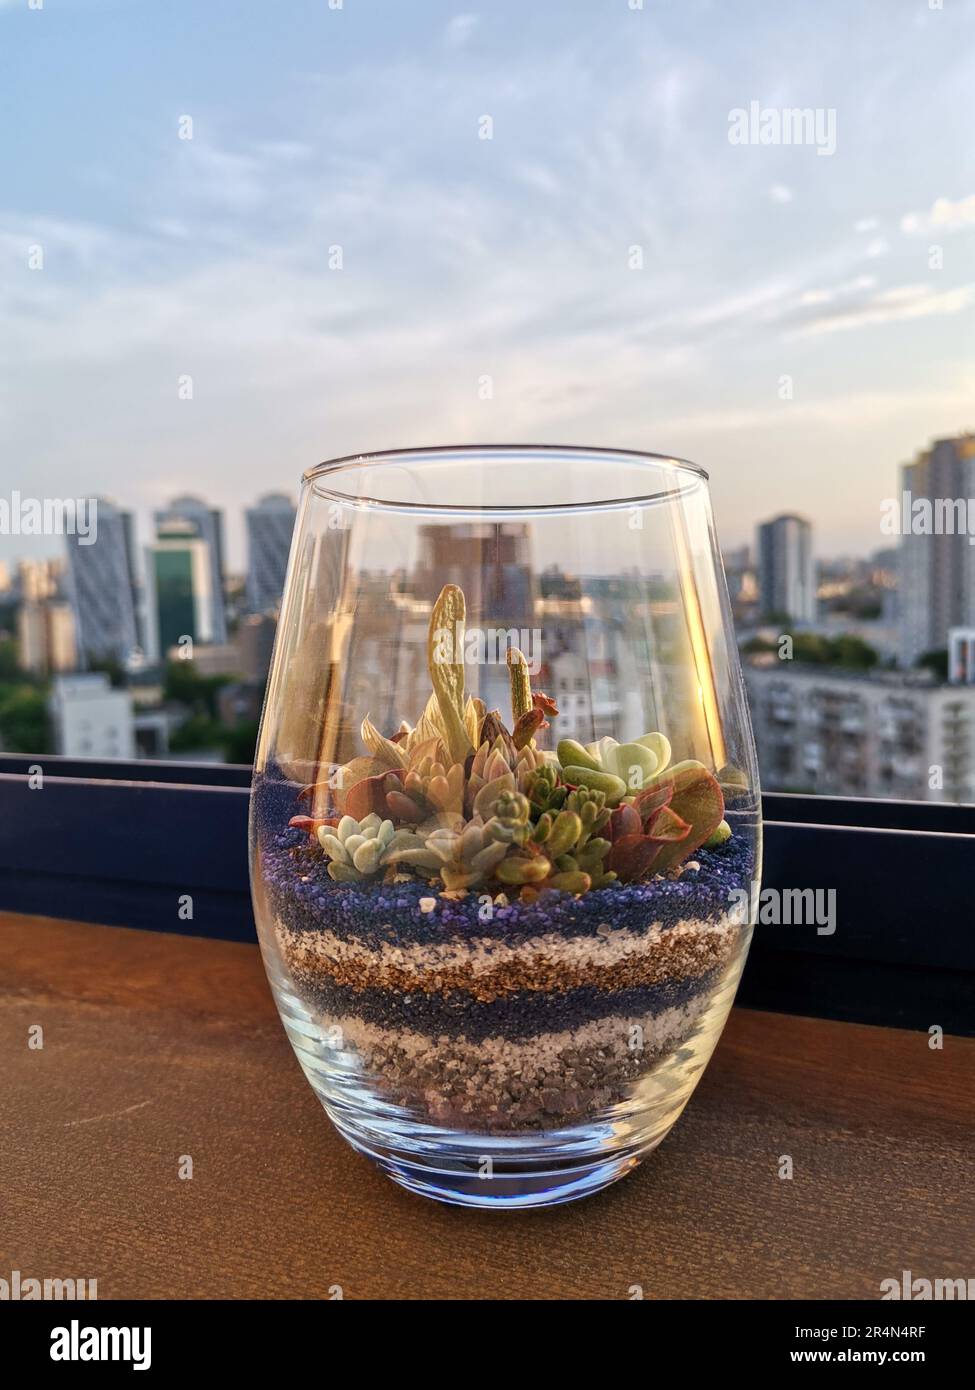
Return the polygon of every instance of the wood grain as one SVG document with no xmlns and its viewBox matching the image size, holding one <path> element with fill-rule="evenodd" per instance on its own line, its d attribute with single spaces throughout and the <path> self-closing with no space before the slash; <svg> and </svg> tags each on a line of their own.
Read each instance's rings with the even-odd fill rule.
<svg viewBox="0 0 975 1390">
<path fill-rule="evenodd" d="M 646 1298 L 878 1297 L 880 1281 L 908 1269 L 928 1277 L 975 1277 L 972 1117 L 975 1041 L 945 1037 L 943 1051 L 930 1050 L 926 1034 L 736 1010 L 703 1081 L 672 1135 L 639 1171 L 606 1192 L 570 1206 L 528 1213 L 471 1212 L 426 1202 L 396 1188 L 337 1138 L 297 1065 L 273 1009 L 257 947 L 9 915 L 0 917 L 0 1082 L 3 1214 L 0 1220 L 0 1274 L 97 1278 L 100 1297 L 154 1298 L 324 1297 L 338 1284 L 346 1298 L 623 1299 L 639 1284 Z M 43 1025 L 44 1050 L 28 1049 L 28 1028 Z M 193 1180 L 178 1178 L 180 1155 L 193 1156 Z M 777 1176 L 782 1154 L 794 1160 L 792 1180 Z"/>
</svg>

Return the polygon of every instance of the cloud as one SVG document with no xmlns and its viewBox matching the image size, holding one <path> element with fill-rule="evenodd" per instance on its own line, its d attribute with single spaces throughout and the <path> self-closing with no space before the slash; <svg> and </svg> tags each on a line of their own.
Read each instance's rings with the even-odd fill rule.
<svg viewBox="0 0 975 1390">
<path fill-rule="evenodd" d="M 447 47 L 455 49 L 464 47 L 472 36 L 480 21 L 478 15 L 471 13 L 462 13 L 450 18 L 444 32 L 444 41 Z"/>
<path fill-rule="evenodd" d="M 923 192 L 903 194 L 897 172 L 859 178 L 843 166 L 767 149 L 745 164 L 728 149 L 722 116 L 738 72 L 725 47 L 751 42 L 737 27 L 720 42 L 673 42 L 667 23 L 584 21 L 582 4 L 572 25 L 530 21 L 507 47 L 471 12 L 440 20 L 432 53 L 407 19 L 341 55 L 295 53 L 287 77 L 268 75 L 258 102 L 216 91 L 194 108 L 195 140 L 177 141 L 171 117 L 153 145 L 158 112 L 134 111 L 131 160 L 122 146 L 103 199 L 78 201 L 68 168 L 62 181 L 55 151 L 44 184 L 6 185 L 0 237 L 10 273 L 0 277 L 0 408 L 5 456 L 62 492 L 74 476 L 139 503 L 194 484 L 236 512 L 241 497 L 327 453 L 456 437 L 571 437 L 693 453 L 695 429 L 707 434 L 710 462 L 733 466 L 787 417 L 771 386 L 783 371 L 797 372 L 803 421 L 834 420 L 884 468 L 878 432 L 831 403 L 833 391 L 880 380 L 912 442 L 929 401 L 919 377 L 962 359 L 966 286 L 939 297 L 905 284 L 884 299 L 863 260 L 881 225 L 861 208 L 887 209 L 893 181 L 903 209 L 952 183 L 924 162 Z M 920 363 L 899 334 L 833 341 L 825 354 L 813 335 L 937 314 L 939 345 Z M 735 473 L 726 506 L 755 511 L 764 481 Z M 754 84 L 783 66 L 760 42 L 746 56 Z M 476 116 L 486 109 L 495 116 L 495 140 L 477 141 Z M 175 382 L 183 372 L 194 376 L 194 400 L 178 402 Z M 44 273 L 26 270 L 27 247 L 44 244 Z M 800 439 L 788 456 L 811 468 L 819 463 Z M 480 376 L 494 377 L 493 403 L 478 397 Z M 344 269 L 328 269 L 331 246 L 342 246 Z M 476 46 L 479 80 L 472 84 L 468 58 Z M 630 269 L 632 247 L 640 247 L 642 269 Z M 468 52 L 445 62 L 443 46 Z M 789 80 L 805 77 L 797 58 Z"/>
<path fill-rule="evenodd" d="M 954 231 L 967 227 L 975 226 L 975 193 L 956 201 L 943 197 L 936 200 L 928 212 L 910 212 L 901 219 L 901 230 L 908 235 L 933 233 L 940 231 Z"/>
<path fill-rule="evenodd" d="M 557 177 L 551 170 L 540 164 L 520 164 L 514 169 L 515 177 L 529 187 L 538 192 L 548 195 L 556 194 L 561 191 L 561 184 Z"/>
<path fill-rule="evenodd" d="M 741 407 L 705 409 L 686 414 L 663 415 L 659 422 L 668 434 L 700 433 L 732 436 L 739 432 L 790 429 L 798 424 L 822 426 L 843 431 L 886 424 L 900 416 L 926 415 L 932 421 L 964 418 L 975 395 L 975 374 L 969 370 L 954 373 L 951 379 L 935 388 L 924 387 L 914 394 L 890 390 L 856 391 L 828 396 L 817 394 L 814 399 L 797 398 L 784 405 L 779 400 L 767 407 Z"/>
<path fill-rule="evenodd" d="M 840 283 L 832 287 L 817 287 L 808 289 L 801 294 L 798 302 L 800 307 L 810 307 L 828 303 L 874 288 L 877 282 L 874 276 L 860 275 L 850 280 Z"/>
<path fill-rule="evenodd" d="M 975 282 L 944 291 L 937 291 L 924 284 L 912 284 L 893 287 L 844 308 L 816 318 L 789 336 L 806 337 L 900 321 L 940 315 L 953 315 L 968 309 L 975 301 Z"/>
</svg>

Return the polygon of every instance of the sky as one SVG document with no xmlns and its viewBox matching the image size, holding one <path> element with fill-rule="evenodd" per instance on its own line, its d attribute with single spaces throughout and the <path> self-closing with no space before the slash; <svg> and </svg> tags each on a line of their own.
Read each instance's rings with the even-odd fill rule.
<svg viewBox="0 0 975 1390">
<path fill-rule="evenodd" d="M 751 539 L 756 521 L 785 509 L 811 518 L 819 554 L 867 553 L 883 545 L 880 504 L 899 488 L 897 469 L 934 437 L 975 428 L 975 0 L 683 0 L 497 0 L 474 9 L 433 0 L 194 0 L 0 0 L 0 493 L 48 497 L 108 496 L 137 511 L 146 542 L 151 508 L 190 490 L 227 509 L 231 566 L 244 564 L 242 509 L 267 490 L 296 492 L 302 470 L 326 457 L 378 448 L 465 441 L 528 441 L 623 446 L 692 458 L 710 471 L 719 536 L 726 547 Z M 733 111 L 809 108 L 834 137 L 805 143 L 732 143 Z M 0 535 L 0 559 L 58 551 L 61 540 Z"/>
</svg>

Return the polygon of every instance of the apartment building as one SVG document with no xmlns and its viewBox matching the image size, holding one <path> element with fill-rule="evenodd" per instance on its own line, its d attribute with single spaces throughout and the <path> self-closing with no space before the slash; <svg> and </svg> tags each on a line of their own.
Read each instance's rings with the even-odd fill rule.
<svg viewBox="0 0 975 1390">
<path fill-rule="evenodd" d="M 792 666 L 769 655 L 746 664 L 744 669 L 764 789 L 853 796 L 955 802 L 975 801 L 975 686 L 940 683 L 923 673 L 906 675 L 895 672 L 862 674 L 810 666 Z"/>
</svg>

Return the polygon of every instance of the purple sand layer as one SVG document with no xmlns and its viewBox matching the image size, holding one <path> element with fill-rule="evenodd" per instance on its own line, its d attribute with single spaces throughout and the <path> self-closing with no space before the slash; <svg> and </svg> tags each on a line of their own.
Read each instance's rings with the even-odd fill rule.
<svg viewBox="0 0 975 1390">
<path fill-rule="evenodd" d="M 717 922 L 726 917 L 736 901 L 732 893 L 749 892 L 755 857 L 744 837 L 737 835 L 717 850 L 698 850 L 691 861 L 701 867 L 686 869 L 679 878 L 613 886 L 574 897 L 568 894 L 546 894 L 527 904 L 516 898 L 506 906 L 493 907 L 489 920 L 481 920 L 481 894 L 476 889 L 460 900 L 440 897 L 425 881 L 394 884 L 338 884 L 328 877 L 326 860 L 312 848 L 304 831 L 289 829 L 268 835 L 262 843 L 260 873 L 273 910 L 292 932 L 329 930 L 332 934 L 376 948 L 387 942 L 401 946 L 433 944 L 451 935 L 495 938 L 510 944 L 554 932 L 565 938 L 594 935 L 605 923 L 642 933 L 656 921 L 665 929 L 688 920 Z M 421 899 L 437 896 L 436 912 L 424 913 L 418 908 Z"/>
<path fill-rule="evenodd" d="M 723 971 L 714 970 L 695 978 L 651 986 L 610 991 L 582 988 L 561 992 L 526 991 L 485 1004 L 458 990 L 445 994 L 403 994 L 380 990 L 355 990 L 334 984 L 325 975 L 314 979 L 295 973 L 295 982 L 304 998 L 324 1014 L 336 1018 L 352 1016 L 389 1029 L 412 1030 L 433 1037 L 462 1037 L 474 1042 L 495 1037 L 518 1041 L 542 1033 L 572 1031 L 587 1023 L 607 1018 L 653 1015 L 688 1004 L 716 989 Z"/>
</svg>

